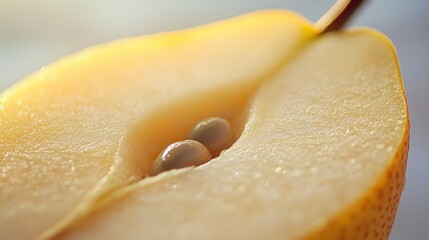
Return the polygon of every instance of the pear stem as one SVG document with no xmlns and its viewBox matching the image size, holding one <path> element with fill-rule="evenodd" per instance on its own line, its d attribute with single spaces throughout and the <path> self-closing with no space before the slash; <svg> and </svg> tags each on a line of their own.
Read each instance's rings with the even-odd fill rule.
<svg viewBox="0 0 429 240">
<path fill-rule="evenodd" d="M 335 4 L 316 22 L 315 26 L 323 32 L 335 31 L 341 29 L 348 21 L 365 0 L 337 0 Z"/>
</svg>

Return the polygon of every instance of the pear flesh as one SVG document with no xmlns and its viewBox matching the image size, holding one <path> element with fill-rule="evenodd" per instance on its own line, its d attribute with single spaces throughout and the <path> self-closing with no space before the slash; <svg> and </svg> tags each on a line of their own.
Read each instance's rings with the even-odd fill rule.
<svg viewBox="0 0 429 240">
<path fill-rule="evenodd" d="M 241 136 L 231 148 L 212 161 L 196 168 L 169 172 L 147 179 L 118 191 L 105 200 L 93 214 L 61 234 L 58 239 L 279 239 L 387 239 L 392 225 L 402 190 L 408 144 L 408 118 L 407 107 L 396 57 L 389 41 L 379 33 L 365 29 L 339 33 L 325 34 L 311 43 L 261 87 L 254 97 L 247 122 Z M 177 107 L 193 108 L 192 104 Z"/>
<path fill-rule="evenodd" d="M 190 128 L 201 119 L 212 116 L 223 117 L 233 122 L 239 132 L 241 128 L 249 98 L 276 67 L 280 66 L 316 32 L 309 22 L 295 14 L 282 11 L 270 11 L 251 14 L 193 29 L 119 41 L 89 49 L 61 60 L 30 76 L 0 96 L 0 239 L 21 239 L 50 238 L 71 224 L 84 218 L 114 191 L 139 180 L 147 174 L 152 162 L 163 148 L 175 141 L 185 139 Z"/>
</svg>

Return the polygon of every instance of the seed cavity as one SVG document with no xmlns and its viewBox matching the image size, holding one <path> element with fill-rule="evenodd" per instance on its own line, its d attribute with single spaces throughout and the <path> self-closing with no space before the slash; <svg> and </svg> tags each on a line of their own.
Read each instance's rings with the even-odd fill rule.
<svg viewBox="0 0 429 240">
<path fill-rule="evenodd" d="M 229 122 L 223 118 L 215 117 L 211 117 L 198 122 L 192 129 L 189 134 L 187 140 L 175 142 L 166 147 L 158 156 L 154 162 L 148 176 L 154 176 L 165 171 L 193 166 L 198 166 L 203 164 L 218 156 L 224 150 L 229 148 L 235 142 L 235 135 Z"/>
</svg>

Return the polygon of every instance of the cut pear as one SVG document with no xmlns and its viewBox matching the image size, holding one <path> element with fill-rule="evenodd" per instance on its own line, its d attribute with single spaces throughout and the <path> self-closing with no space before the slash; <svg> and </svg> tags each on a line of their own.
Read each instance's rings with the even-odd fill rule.
<svg viewBox="0 0 429 240">
<path fill-rule="evenodd" d="M 0 182 L 0 239 L 21 239 L 48 238 L 75 221 L 84 217 L 106 196 L 116 189 L 141 179 L 147 172 L 151 163 L 162 149 L 173 141 L 185 138 L 189 129 L 198 121 L 206 117 L 216 115 L 233 121 L 236 129 L 240 131 L 244 110 L 249 98 L 261 82 L 265 80 L 316 33 L 310 23 L 295 14 L 281 11 L 255 13 L 199 28 L 121 41 L 90 49 L 62 60 L 29 77 L 0 96 Z"/>
<path fill-rule="evenodd" d="M 299 55 L 261 87 L 252 102 L 251 113 L 241 136 L 233 146 L 214 160 L 200 167 L 168 172 L 122 189 L 100 203 L 96 212 L 62 234 L 57 239 L 300 239 L 387 239 L 397 208 L 403 185 L 408 147 L 409 127 L 406 101 L 395 53 L 389 41 L 383 36 L 371 30 L 357 30 L 349 32 L 325 34 L 303 49 Z M 187 112 L 191 109 L 200 109 L 198 103 L 176 106 Z M 160 131 L 151 134 L 159 136 L 165 133 Z M 218 92 L 220 99 L 226 94 Z"/>
</svg>

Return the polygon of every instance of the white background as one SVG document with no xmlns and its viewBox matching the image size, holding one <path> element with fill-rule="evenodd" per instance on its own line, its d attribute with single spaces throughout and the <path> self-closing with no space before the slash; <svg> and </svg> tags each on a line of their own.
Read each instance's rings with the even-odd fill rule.
<svg viewBox="0 0 429 240">
<path fill-rule="evenodd" d="M 61 57 L 92 45 L 120 38 L 193 26 L 259 9 L 274 8 L 287 8 L 297 11 L 314 21 L 326 11 L 333 1 L 317 0 L 166 0 L 123 0 L 119 1 L 107 0 L 36 0 L 32 1 L 18 0 L 0 0 L 0 91 L 2 91 L 28 74 Z M 351 25 L 362 25 L 377 28 L 389 36 L 397 48 L 406 89 L 411 117 L 411 147 L 409 155 L 406 190 L 403 196 L 391 238 L 395 240 L 429 240 L 429 160 L 427 156 L 429 152 L 429 73 L 429 46 L 429 1 L 421 0 L 374 0 L 368 1 L 357 15 Z"/>
</svg>

